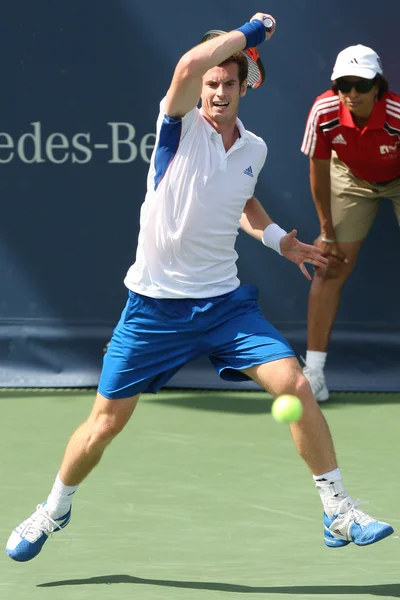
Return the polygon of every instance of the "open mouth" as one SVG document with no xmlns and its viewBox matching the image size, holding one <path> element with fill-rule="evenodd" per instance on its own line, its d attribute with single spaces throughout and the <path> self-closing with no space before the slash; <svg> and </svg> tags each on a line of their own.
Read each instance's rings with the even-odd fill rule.
<svg viewBox="0 0 400 600">
<path fill-rule="evenodd" d="M 217 108 L 224 108 L 228 106 L 230 104 L 227 102 L 213 102 L 213 106 Z"/>
</svg>

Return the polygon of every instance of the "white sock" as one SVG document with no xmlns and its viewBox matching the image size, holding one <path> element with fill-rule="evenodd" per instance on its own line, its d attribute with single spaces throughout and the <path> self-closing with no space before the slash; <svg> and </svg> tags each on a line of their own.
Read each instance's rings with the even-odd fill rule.
<svg viewBox="0 0 400 600">
<path fill-rule="evenodd" d="M 78 486 L 67 486 L 63 484 L 58 473 L 51 492 L 47 500 L 46 506 L 46 510 L 54 520 L 63 516 L 67 513 L 71 506 L 74 495 L 78 488 Z"/>
<path fill-rule="evenodd" d="M 307 350 L 306 355 L 306 365 L 311 368 L 323 370 L 326 360 L 327 356 L 327 352 L 311 351 Z"/>
<path fill-rule="evenodd" d="M 340 503 L 347 495 L 346 491 L 343 484 L 340 469 L 336 468 L 335 470 L 317 476 L 313 475 L 314 482 L 319 493 L 326 513 L 331 518 L 337 511 Z"/>
</svg>

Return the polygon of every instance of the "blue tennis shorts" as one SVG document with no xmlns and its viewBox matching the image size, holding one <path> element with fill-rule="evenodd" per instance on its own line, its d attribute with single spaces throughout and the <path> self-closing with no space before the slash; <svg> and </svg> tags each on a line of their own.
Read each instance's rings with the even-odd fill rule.
<svg viewBox="0 0 400 600">
<path fill-rule="evenodd" d="M 154 299 L 130 291 L 128 300 L 115 329 L 104 359 L 98 390 L 107 399 L 122 399 L 144 392 L 155 393 L 187 362 L 204 355 L 208 356 L 221 378 L 233 381 L 244 381 L 250 379 L 241 370 L 260 364 L 295 355 L 291 347 L 281 334 L 265 319 L 257 302 L 258 290 L 255 285 L 244 285 L 231 292 L 218 297 L 199 299 Z"/>
</svg>

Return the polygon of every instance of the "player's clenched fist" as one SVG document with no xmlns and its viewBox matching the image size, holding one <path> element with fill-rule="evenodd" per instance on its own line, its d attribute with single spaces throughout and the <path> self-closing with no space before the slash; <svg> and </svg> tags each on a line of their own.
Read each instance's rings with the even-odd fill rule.
<svg viewBox="0 0 400 600">
<path fill-rule="evenodd" d="M 275 32 L 276 28 L 276 19 L 269 14 L 259 12 L 254 15 L 250 20 L 251 21 L 255 20 L 259 20 L 263 22 L 266 28 L 266 35 L 265 39 L 267 40 L 270 39 Z"/>
</svg>

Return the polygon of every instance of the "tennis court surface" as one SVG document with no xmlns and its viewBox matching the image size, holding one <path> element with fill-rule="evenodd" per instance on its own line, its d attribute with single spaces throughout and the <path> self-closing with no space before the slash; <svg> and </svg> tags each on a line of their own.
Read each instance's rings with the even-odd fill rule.
<svg viewBox="0 0 400 600">
<path fill-rule="evenodd" d="M 399 450 L 400 394 L 332 394 L 332 400 L 322 407 L 332 430 L 345 485 L 353 497 L 369 501 L 364 510 L 392 524 L 396 532 L 390 538 L 369 547 L 326 548 L 323 541 L 322 506 L 307 469 L 295 452 L 287 426 L 275 423 L 270 416 L 271 398 L 260 392 L 169 391 L 143 397 L 129 425 L 107 450 L 103 460 L 77 492 L 70 525 L 47 542 L 41 554 L 30 563 L 16 564 L 3 553 L 0 560 L 0 600 L 182 600 L 222 599 L 353 600 L 376 598 L 400 598 L 400 514 Z M 46 498 L 58 469 L 68 437 L 90 410 L 95 392 L 81 391 L 1 391 L 1 512 L 0 531 L 4 546 L 12 528 L 25 518 Z"/>
</svg>

